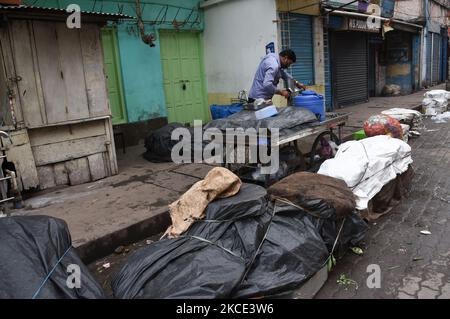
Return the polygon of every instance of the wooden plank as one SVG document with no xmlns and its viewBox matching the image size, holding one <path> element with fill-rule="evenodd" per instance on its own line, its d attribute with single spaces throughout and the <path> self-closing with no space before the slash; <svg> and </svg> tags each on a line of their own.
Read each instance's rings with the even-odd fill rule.
<svg viewBox="0 0 450 319">
<path fill-rule="evenodd" d="M 66 91 L 68 107 L 68 120 L 73 120 L 87 118 L 89 117 L 89 112 L 84 73 L 83 70 L 83 61 L 81 53 L 81 48 L 79 30 L 77 29 L 68 29 L 65 23 L 56 23 L 56 30 L 58 42 L 61 66 Z"/>
<path fill-rule="evenodd" d="M 103 153 L 102 154 L 103 160 L 106 173 L 107 176 L 111 176 L 112 175 L 111 168 L 111 163 L 109 159 L 109 153 L 107 152 Z"/>
<path fill-rule="evenodd" d="M 92 179 L 94 181 L 101 179 L 107 176 L 106 171 L 105 165 L 103 159 L 103 155 L 102 153 L 98 153 L 90 156 L 88 156 L 89 168 Z"/>
<path fill-rule="evenodd" d="M 107 146 L 109 163 L 110 175 L 114 175 L 118 174 L 118 168 L 116 151 L 112 126 L 112 122 L 110 118 L 104 120 L 104 122 L 106 133 Z"/>
<path fill-rule="evenodd" d="M 51 144 L 72 140 L 81 139 L 83 138 L 104 135 L 106 134 L 104 125 L 102 121 L 94 121 L 92 122 L 86 122 L 77 124 L 57 126 L 47 127 L 34 129 L 30 129 L 28 134 L 29 134 L 31 145 L 35 146 Z"/>
<path fill-rule="evenodd" d="M 36 78 L 40 76 L 35 67 L 33 61 L 33 52 L 34 40 L 29 26 L 29 22 L 25 20 L 12 20 L 11 25 L 12 43 L 16 73 L 21 79 L 18 83 L 19 93 L 19 97 L 22 105 L 24 106 L 22 110 L 25 123 L 27 126 L 32 125 L 36 126 L 45 124 L 41 111 L 43 107 L 40 103 L 40 98 L 37 90 L 42 90 L 42 88 L 37 86 Z"/>
<path fill-rule="evenodd" d="M 2 56 L 3 54 L 2 66 L 6 79 L 11 79 L 16 78 L 16 73 L 14 64 L 13 59 L 13 55 L 11 47 L 9 28 L 0 28 L 0 41 Z M 17 87 L 17 82 L 14 81 L 9 87 L 12 91 L 13 97 L 13 108 L 14 116 L 16 123 L 20 123 L 23 121 L 22 112 L 22 107 L 20 103 L 18 85 Z M 11 123 L 6 123 L 13 126 L 11 114 L 10 107 L 8 104 L 7 108 L 11 119 Z M 4 86 L 7 90 L 8 85 Z"/>
<path fill-rule="evenodd" d="M 95 121 L 102 120 L 109 118 L 111 116 L 102 116 L 98 117 L 93 117 L 85 119 L 72 120 L 68 120 L 63 122 L 53 123 L 48 123 L 44 126 L 46 127 L 59 126 L 64 125 L 77 124 L 82 123 Z M 29 128 L 40 128 L 43 126 L 38 126 L 34 127 L 30 126 Z"/>
<path fill-rule="evenodd" d="M 100 31 L 98 26 L 93 24 L 85 24 L 80 30 L 81 47 L 82 53 L 88 100 L 90 115 L 93 116 L 112 115 L 108 104 L 108 100 L 106 84 L 106 77 L 104 71 L 103 54 L 100 35 Z"/>
<path fill-rule="evenodd" d="M 55 181 L 56 185 L 65 185 L 69 184 L 69 180 L 67 170 L 65 166 L 65 163 L 59 163 L 54 165 L 54 171 Z"/>
<path fill-rule="evenodd" d="M 0 69 L 0 101 L 4 101 L 1 103 L 8 103 L 4 107 L 0 109 L 0 118 L 4 125 L 11 125 L 12 123 L 9 115 L 7 111 L 9 108 L 9 99 L 7 87 L 8 87 L 7 80 L 7 76 L 5 68 L 5 60 L 3 54 L 3 48 L 2 48 L 4 40 L 3 35 L 4 37 L 4 32 L 0 31 L 0 64 L 1 62 Z"/>
<path fill-rule="evenodd" d="M 33 25 L 37 56 L 38 60 L 44 98 L 46 114 L 48 123 L 56 123 L 68 120 L 68 105 L 65 85 L 63 79 L 63 71 L 61 67 L 59 50 L 55 26 L 55 23 L 46 21 L 33 21 Z"/>
<path fill-rule="evenodd" d="M 89 170 L 88 162 L 87 158 L 81 158 L 79 159 L 78 159 L 66 162 L 66 168 L 68 173 L 70 185 L 77 185 L 85 183 L 91 181 L 91 178 Z"/>
<path fill-rule="evenodd" d="M 46 189 L 51 188 L 56 186 L 56 182 L 55 182 L 53 165 L 49 165 L 45 166 L 42 166 L 37 168 L 37 170 L 39 178 L 40 189 Z"/>
<path fill-rule="evenodd" d="M 8 161 L 13 162 L 17 172 L 20 189 L 30 189 L 38 187 L 39 183 L 38 172 L 37 172 L 33 154 L 28 138 L 26 129 L 10 133 L 13 144 L 11 144 L 10 140 L 2 137 L 2 142 L 6 149 L 6 153 Z"/>
<path fill-rule="evenodd" d="M 99 136 L 97 137 L 91 137 L 77 140 L 67 141 L 51 144 L 32 147 L 35 161 L 37 166 L 39 166 L 66 161 L 79 158 L 106 151 L 106 136 Z"/>
</svg>

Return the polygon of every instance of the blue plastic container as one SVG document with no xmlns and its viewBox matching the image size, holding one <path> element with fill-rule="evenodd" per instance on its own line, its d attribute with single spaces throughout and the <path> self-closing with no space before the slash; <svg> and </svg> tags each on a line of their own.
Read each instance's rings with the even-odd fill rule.
<svg viewBox="0 0 450 319">
<path fill-rule="evenodd" d="M 233 103 L 235 104 L 227 105 L 212 105 L 210 106 L 211 116 L 213 120 L 224 118 L 226 118 L 235 113 L 239 112 L 243 110 L 243 104 L 241 103 Z"/>
<path fill-rule="evenodd" d="M 298 107 L 302 107 L 308 109 L 314 113 L 321 122 L 325 120 L 326 118 L 324 102 L 324 98 L 322 95 L 318 94 L 314 91 L 310 90 L 305 90 L 300 94 L 294 97 L 294 106 Z"/>
</svg>

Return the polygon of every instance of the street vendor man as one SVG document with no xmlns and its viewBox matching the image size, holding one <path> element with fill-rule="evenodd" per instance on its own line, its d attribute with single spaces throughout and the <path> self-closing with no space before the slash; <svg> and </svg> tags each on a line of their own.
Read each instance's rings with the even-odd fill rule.
<svg viewBox="0 0 450 319">
<path fill-rule="evenodd" d="M 284 70 L 296 62 L 296 55 L 291 49 L 286 49 L 278 54 L 270 53 L 265 56 L 260 63 L 256 72 L 252 86 L 249 92 L 249 102 L 251 103 L 258 99 L 270 100 L 276 94 L 280 95 L 288 99 L 290 92 L 287 90 L 279 90 L 277 87 L 281 77 L 287 84 L 290 80 L 294 80 L 294 84 L 300 89 L 305 89 L 305 86 L 301 83 L 293 79 L 292 75 L 291 75 Z"/>
</svg>

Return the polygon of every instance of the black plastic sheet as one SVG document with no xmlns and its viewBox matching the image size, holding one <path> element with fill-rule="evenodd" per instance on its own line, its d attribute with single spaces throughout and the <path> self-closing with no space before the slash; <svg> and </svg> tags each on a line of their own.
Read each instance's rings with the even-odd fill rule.
<svg viewBox="0 0 450 319">
<path fill-rule="evenodd" d="M 278 108 L 279 113 L 275 116 L 259 120 L 256 117 L 254 111 L 246 110 L 236 113 L 227 118 L 214 120 L 205 125 L 204 129 L 215 128 L 224 131 L 228 128 L 244 128 L 242 129 L 254 128 L 258 131 L 259 128 L 265 128 L 271 131 L 274 129 L 280 129 L 280 136 L 291 133 L 293 129 L 298 129 L 302 127 L 307 127 L 313 123 L 320 124 L 315 115 L 309 109 L 291 106 L 282 108 Z"/>
<path fill-rule="evenodd" d="M 283 293 L 297 288 L 325 265 L 332 249 L 345 247 L 362 239 L 366 230 L 365 222 L 356 214 L 348 216 L 345 221 L 336 219 L 335 209 L 322 200 L 304 200 L 300 206 L 280 201 L 268 202 L 265 189 L 257 185 L 243 184 L 239 194 L 229 198 L 216 200 L 209 205 L 206 211 L 206 219 L 195 223 L 180 239 L 164 239 L 141 249 L 131 256 L 122 269 L 113 276 L 112 285 L 114 296 L 120 298 L 243 298 L 269 296 Z"/>
<path fill-rule="evenodd" d="M 23 299 L 57 299 L 104 298 L 104 291 L 91 275 L 88 269 L 79 258 L 75 250 L 71 245 L 71 237 L 66 223 L 62 220 L 45 216 L 16 216 L 0 218 L 0 298 Z M 80 270 L 80 288 L 70 288 L 67 282 L 75 283 L 69 276 L 74 273 L 67 272 L 69 265 L 78 265 Z"/>
<path fill-rule="evenodd" d="M 172 162 L 171 156 L 172 148 L 180 141 L 176 140 L 172 140 L 171 137 L 173 131 L 178 128 L 185 128 L 184 124 L 176 123 L 171 123 L 152 132 L 146 137 L 145 142 L 145 147 L 147 151 L 142 156 L 149 161 L 154 162 Z"/>
</svg>

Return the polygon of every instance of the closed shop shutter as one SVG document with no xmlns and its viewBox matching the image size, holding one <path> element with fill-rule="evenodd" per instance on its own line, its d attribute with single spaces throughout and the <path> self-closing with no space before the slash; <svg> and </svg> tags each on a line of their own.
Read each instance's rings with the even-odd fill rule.
<svg viewBox="0 0 450 319">
<path fill-rule="evenodd" d="M 439 82 L 440 72 L 440 67 L 439 69 L 440 64 L 440 60 L 441 42 L 441 37 L 438 33 L 433 33 L 433 64 L 432 62 L 433 68 L 432 80 L 433 84 L 434 84 Z"/>
<path fill-rule="evenodd" d="M 433 35 L 430 31 L 427 36 L 426 43 L 426 81 L 428 85 L 430 85 L 432 81 L 431 77 L 432 73 L 432 37 Z"/>
<path fill-rule="evenodd" d="M 441 35 L 442 42 L 441 49 L 442 47 L 441 54 L 441 67 L 440 78 L 441 82 L 444 82 L 446 80 L 447 74 L 447 58 L 448 38 L 445 32 L 442 32 Z M 446 29 L 442 30 L 445 31 L 445 30 Z"/>
<path fill-rule="evenodd" d="M 368 62 L 367 39 L 366 33 L 360 32 L 334 32 L 332 38 L 332 55 L 333 85 L 335 105 L 339 106 L 343 106 L 366 101 L 368 100 Z"/>
<path fill-rule="evenodd" d="M 281 25 L 282 47 L 283 49 L 290 48 L 296 53 L 297 58 L 297 62 L 288 70 L 294 78 L 307 85 L 314 85 L 314 62 L 313 39 L 313 25 L 311 16 L 291 13 L 280 13 Z"/>
<path fill-rule="evenodd" d="M 332 94 L 331 75 L 330 51 L 330 47 L 329 34 L 328 30 L 324 29 L 324 53 L 325 75 L 325 102 L 326 110 L 329 111 L 333 111 Z"/>
</svg>

